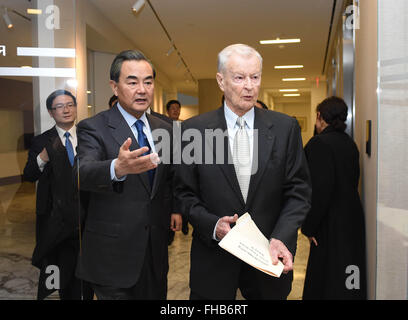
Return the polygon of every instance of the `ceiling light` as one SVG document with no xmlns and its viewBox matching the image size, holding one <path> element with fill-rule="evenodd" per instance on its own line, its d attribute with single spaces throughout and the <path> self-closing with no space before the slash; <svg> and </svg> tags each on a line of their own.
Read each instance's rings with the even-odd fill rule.
<svg viewBox="0 0 408 320">
<path fill-rule="evenodd" d="M 174 46 L 172 45 L 170 49 L 168 51 L 166 55 L 166 56 L 170 56 L 170 55 L 174 50 Z"/>
<path fill-rule="evenodd" d="M 287 97 L 297 97 L 301 95 L 299 94 L 285 94 L 282 96 Z"/>
<path fill-rule="evenodd" d="M 262 40 L 261 39 L 260 44 L 275 44 L 292 43 L 297 43 L 301 42 L 301 39 L 280 39 L 278 38 L 274 40 Z"/>
<path fill-rule="evenodd" d="M 300 90 L 298 89 L 279 89 L 280 92 L 297 92 Z"/>
<path fill-rule="evenodd" d="M 137 13 L 144 5 L 146 1 L 144 0 L 137 0 L 132 7 L 133 12 Z"/>
<path fill-rule="evenodd" d="M 302 65 L 287 65 L 285 66 L 276 66 L 273 68 L 278 69 L 299 69 L 305 67 Z"/>
<path fill-rule="evenodd" d="M 5 8 L 5 13 L 4 11 L 3 17 L 8 29 L 9 29 L 13 28 L 13 24 L 8 14 L 7 8 Z"/>
<path fill-rule="evenodd" d="M 75 79 L 70 79 L 66 81 L 66 83 L 69 87 L 76 88 L 77 88 L 78 84 L 78 81 Z"/>
<path fill-rule="evenodd" d="M 40 9 L 34 9 L 28 8 L 27 10 L 27 14 L 37 15 L 41 15 L 42 14 L 42 10 Z"/>
<path fill-rule="evenodd" d="M 307 79 L 305 78 L 283 78 L 282 81 L 304 81 Z"/>
<path fill-rule="evenodd" d="M 21 66 L 21 68 L 33 68 L 30 66 Z"/>
</svg>

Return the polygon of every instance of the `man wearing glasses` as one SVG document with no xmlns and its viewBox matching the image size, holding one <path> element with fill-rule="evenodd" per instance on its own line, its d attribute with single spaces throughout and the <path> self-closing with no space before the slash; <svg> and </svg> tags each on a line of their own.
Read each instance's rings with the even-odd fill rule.
<svg viewBox="0 0 408 320">
<path fill-rule="evenodd" d="M 43 299 L 58 289 L 61 300 L 68 300 L 91 299 L 93 294 L 88 285 L 83 283 L 74 275 L 79 249 L 79 234 L 80 228 L 79 223 L 83 218 L 80 214 L 78 193 L 75 185 L 72 171 L 76 150 L 77 140 L 75 123 L 77 115 L 77 106 L 76 99 L 71 92 L 64 90 L 56 90 L 47 97 L 46 106 L 50 115 L 55 121 L 55 126 L 34 138 L 28 156 L 28 160 L 24 170 L 24 179 L 33 182 L 38 181 L 36 209 L 36 246 L 33 253 L 32 264 L 40 269 L 40 274 L 37 299 Z M 82 201 L 85 197 L 80 197 Z"/>
</svg>

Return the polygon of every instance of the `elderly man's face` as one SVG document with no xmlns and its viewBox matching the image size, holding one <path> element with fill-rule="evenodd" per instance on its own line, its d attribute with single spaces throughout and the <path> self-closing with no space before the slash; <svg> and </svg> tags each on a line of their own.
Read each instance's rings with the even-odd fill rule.
<svg viewBox="0 0 408 320">
<path fill-rule="evenodd" d="M 256 103 L 258 97 L 261 81 L 261 64 L 259 58 L 253 55 L 246 57 L 236 54 L 232 54 L 226 63 L 225 70 L 221 73 L 217 73 L 217 80 L 220 88 L 224 93 L 226 103 L 232 110 L 232 111 L 241 116 L 251 109 Z"/>
</svg>

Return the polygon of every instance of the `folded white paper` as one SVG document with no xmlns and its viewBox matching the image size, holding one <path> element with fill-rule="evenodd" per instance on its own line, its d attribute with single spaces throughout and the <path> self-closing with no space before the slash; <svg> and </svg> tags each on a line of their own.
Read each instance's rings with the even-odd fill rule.
<svg viewBox="0 0 408 320">
<path fill-rule="evenodd" d="M 220 247 L 257 269 L 270 275 L 276 277 L 280 277 L 284 267 L 283 263 L 280 260 L 277 265 L 273 265 L 271 259 L 269 251 L 269 241 L 258 228 L 252 219 L 249 213 L 246 213 L 237 220 L 236 224 L 219 243 Z"/>
</svg>

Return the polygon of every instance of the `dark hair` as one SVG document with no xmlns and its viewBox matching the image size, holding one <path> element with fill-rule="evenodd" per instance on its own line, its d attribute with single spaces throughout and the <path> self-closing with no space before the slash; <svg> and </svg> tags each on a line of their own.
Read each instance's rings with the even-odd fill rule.
<svg viewBox="0 0 408 320">
<path fill-rule="evenodd" d="M 46 101 L 46 105 L 47 109 L 51 110 L 54 99 L 59 96 L 64 95 L 70 96 L 73 100 L 74 104 L 77 105 L 77 102 L 75 96 L 70 92 L 66 90 L 60 89 L 53 92 L 47 97 Z"/>
<path fill-rule="evenodd" d="M 166 107 L 167 111 L 168 111 L 171 105 L 174 104 L 178 104 L 180 108 L 181 106 L 181 105 L 179 101 L 177 100 L 171 100 L 167 102 Z"/>
<path fill-rule="evenodd" d="M 153 65 L 150 60 L 147 59 L 144 55 L 144 54 L 136 50 L 125 50 L 127 51 L 123 51 L 116 56 L 112 63 L 110 70 L 110 79 L 116 82 L 120 81 L 119 80 L 121 68 L 124 61 L 136 60 L 137 61 L 145 61 L 149 63 L 152 68 L 153 72 L 153 78 L 157 77 L 156 76 L 156 73 Z"/>
<path fill-rule="evenodd" d="M 319 112 L 324 121 L 338 131 L 344 131 L 348 125 L 344 124 L 347 119 L 348 112 L 348 108 L 344 100 L 338 97 L 332 96 L 324 100 L 317 106 L 316 111 Z"/>
<path fill-rule="evenodd" d="M 118 100 L 118 97 L 116 95 L 112 95 L 110 99 L 109 100 L 109 108 L 112 108 L 114 106 L 113 103 L 114 102 Z"/>
<path fill-rule="evenodd" d="M 262 107 L 264 109 L 268 110 L 268 106 L 267 108 L 266 104 L 259 100 L 257 100 L 257 104 L 258 102 Z"/>
</svg>

